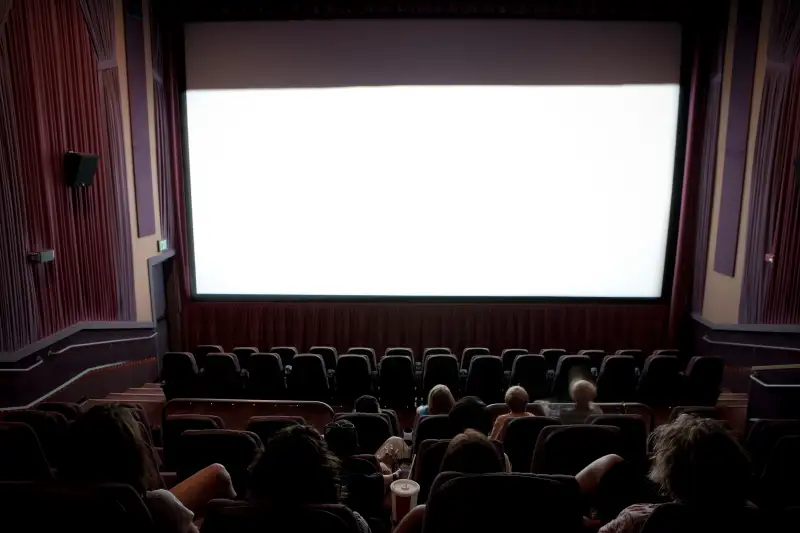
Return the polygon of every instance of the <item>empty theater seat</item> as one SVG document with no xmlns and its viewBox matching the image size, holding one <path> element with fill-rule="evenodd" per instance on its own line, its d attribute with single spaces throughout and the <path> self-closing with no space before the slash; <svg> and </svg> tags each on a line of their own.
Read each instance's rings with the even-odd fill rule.
<svg viewBox="0 0 800 533">
<path fill-rule="evenodd" d="M 34 430 L 26 424 L 19 422 L 12 422 L 0 421 L 0 481 L 46 481 L 54 478 L 51 468 Z M 5 516 L 1 519 L 5 521 Z"/>
<path fill-rule="evenodd" d="M 206 356 L 206 364 L 200 380 L 202 395 L 209 398 L 241 398 L 244 392 L 245 380 L 236 357 L 231 354 L 217 353 L 211 353 Z"/>
<path fill-rule="evenodd" d="M 500 358 L 496 356 L 484 356 L 475 356 L 471 362 L 466 381 L 465 394 L 477 396 L 487 404 L 499 402 L 503 400 L 504 392 L 504 375 L 502 362 Z"/>
<path fill-rule="evenodd" d="M 606 356 L 601 365 L 597 381 L 597 402 L 629 402 L 634 400 L 637 381 L 634 356 L 622 355 Z"/>
<path fill-rule="evenodd" d="M 513 472 L 530 472 L 534 450 L 538 437 L 543 428 L 553 425 L 560 425 L 560 421 L 556 418 L 537 416 L 532 416 L 511 419 L 507 422 L 505 437 L 503 441 L 504 450 L 508 457 Z"/>
<path fill-rule="evenodd" d="M 338 353 L 335 347 L 328 346 L 312 346 L 308 353 L 319 355 L 323 358 L 326 370 L 329 374 L 337 369 L 337 363 Z"/>
<path fill-rule="evenodd" d="M 249 359 L 249 376 L 246 395 L 251 398 L 258 399 L 282 399 L 286 397 L 286 382 L 284 368 L 278 354 L 272 353 L 257 353 L 251 355 Z"/>
<path fill-rule="evenodd" d="M 458 432 L 451 422 L 448 415 L 430 415 L 421 417 L 414 432 L 412 447 L 413 454 L 417 451 L 421 442 L 430 439 L 452 439 Z"/>
<path fill-rule="evenodd" d="M 646 358 L 637 387 L 637 398 L 639 402 L 655 407 L 672 406 L 676 404 L 679 398 L 681 382 L 678 359 L 674 356 L 653 355 Z"/>
<path fill-rule="evenodd" d="M 370 365 L 370 371 L 373 372 L 377 370 L 377 361 L 376 354 L 374 349 L 369 347 L 350 347 L 347 353 L 350 354 L 361 355 L 366 356 Z"/>
<path fill-rule="evenodd" d="M 423 355 L 423 359 L 422 364 L 430 355 L 453 355 L 451 349 L 447 347 L 429 347 L 424 349 Z"/>
<path fill-rule="evenodd" d="M 410 477 L 420 485 L 420 489 L 418 496 L 417 503 L 422 504 L 426 503 L 430 489 L 436 477 L 440 472 L 440 467 L 444 456 L 451 439 L 426 439 L 420 443 L 414 462 L 414 470 Z"/>
<path fill-rule="evenodd" d="M 800 420 L 788 419 L 753 419 L 745 441 L 745 446 L 750 456 L 752 463 L 755 472 L 760 473 L 768 461 L 770 456 L 778 442 L 783 438 L 789 436 L 800 436 Z"/>
<path fill-rule="evenodd" d="M 411 348 L 403 347 L 392 347 L 386 349 L 384 356 L 390 356 L 395 355 L 406 356 L 414 360 L 414 353 Z"/>
<path fill-rule="evenodd" d="M 290 365 L 293 359 L 298 353 L 297 348 L 292 346 L 278 346 L 270 348 L 269 353 L 274 353 L 278 355 L 284 368 L 289 365 Z"/>
<path fill-rule="evenodd" d="M 457 396 L 459 385 L 459 377 L 458 362 L 454 356 L 445 354 L 431 356 L 427 358 L 423 368 L 422 387 L 420 394 L 423 399 L 423 403 L 427 403 L 427 395 L 433 387 L 439 384 L 446 385 L 455 396 Z"/>
<path fill-rule="evenodd" d="M 547 364 L 548 370 L 555 371 L 560 357 L 567 354 L 566 350 L 562 349 L 551 348 L 547 349 L 543 349 L 538 353 L 544 357 Z"/>
<path fill-rule="evenodd" d="M 565 400 L 569 400 L 569 386 L 571 382 L 577 379 L 591 379 L 590 366 L 590 361 L 588 356 L 572 355 L 563 355 L 559 358 L 556 369 L 552 392 L 558 399 Z"/>
<path fill-rule="evenodd" d="M 503 364 L 504 372 L 509 373 L 512 371 L 514 361 L 518 357 L 529 353 L 527 349 L 521 348 L 511 348 L 509 349 L 504 349 L 501 353 L 501 357 Z"/>
<path fill-rule="evenodd" d="M 575 425 L 548 426 L 542 429 L 538 436 L 534 451 L 531 468 L 532 473 L 553 474 L 560 474 L 573 476 L 593 461 L 608 454 L 618 454 L 622 451 L 619 439 L 620 430 L 616 427 L 610 426 L 581 424 Z"/>
<path fill-rule="evenodd" d="M 252 354 L 259 352 L 259 349 L 255 347 L 236 347 L 231 352 L 236 358 L 238 362 L 241 369 L 247 369 L 248 367 L 249 359 Z"/>
<path fill-rule="evenodd" d="M 413 408 L 415 403 L 416 393 L 414 369 L 414 363 L 406 356 L 388 356 L 381 359 L 379 371 L 379 397 L 382 406 L 396 409 Z"/>
<path fill-rule="evenodd" d="M 322 357 L 312 354 L 301 354 L 294 357 L 291 363 L 292 369 L 287 378 L 290 399 L 299 400 L 312 400 L 326 402 L 330 401 L 331 393 L 328 378 Z"/>
<path fill-rule="evenodd" d="M 249 419 L 247 423 L 246 430 L 255 434 L 260 438 L 262 444 L 266 444 L 269 439 L 276 433 L 282 429 L 296 425 L 304 425 L 305 421 L 302 417 L 296 416 L 254 416 Z"/>
<path fill-rule="evenodd" d="M 578 351 L 578 355 L 584 355 L 590 358 L 590 368 L 599 369 L 606 355 L 606 351 L 595 349 L 587 349 Z"/>
<path fill-rule="evenodd" d="M 641 369 L 643 367 L 645 359 L 644 352 L 639 349 L 620 349 L 615 352 L 615 355 L 626 355 L 634 357 L 635 363 L 637 368 Z"/>
<path fill-rule="evenodd" d="M 490 349 L 483 347 L 468 347 L 463 350 L 461 355 L 460 366 L 460 370 L 464 371 L 464 372 L 468 371 L 471 362 L 474 357 L 484 355 L 491 355 Z"/>
<path fill-rule="evenodd" d="M 542 355 L 527 354 L 518 356 L 514 361 L 510 377 L 510 385 L 518 385 L 523 387 L 528 393 L 530 399 L 533 400 L 547 397 L 550 393 L 549 383 L 547 379 L 547 367 L 545 359 Z"/>
<path fill-rule="evenodd" d="M 200 345 L 191 353 L 193 353 L 195 360 L 199 369 L 205 368 L 205 360 L 207 355 L 211 353 L 223 353 L 225 349 L 218 345 Z"/>
<path fill-rule="evenodd" d="M 161 426 L 165 468 L 168 471 L 175 471 L 178 463 L 179 445 L 180 438 L 184 431 L 191 430 L 224 429 L 225 426 L 221 418 L 211 415 L 202 415 L 186 414 L 184 415 L 170 415 L 163 421 Z"/>
<path fill-rule="evenodd" d="M 367 357 L 362 355 L 348 354 L 341 355 L 337 362 L 336 373 L 337 397 L 340 402 L 351 403 L 360 396 L 369 394 L 373 394 L 373 379 Z"/>
<path fill-rule="evenodd" d="M 178 441 L 178 452 L 176 456 L 176 471 L 179 480 L 185 479 L 204 468 L 215 463 L 220 463 L 228 470 L 237 494 L 246 494 L 246 482 L 248 468 L 263 447 L 259 437 L 251 432 L 222 429 L 210 429 L 208 430 L 187 430 L 182 433 Z"/>
<path fill-rule="evenodd" d="M 632 414 L 604 414 L 600 415 L 591 415 L 587 417 L 586 424 L 611 426 L 616 427 L 620 430 L 619 438 L 620 440 L 620 456 L 638 466 L 644 468 L 647 461 L 647 442 L 648 436 L 647 425 L 645 421 L 640 415 Z"/>
<path fill-rule="evenodd" d="M 187 398 L 198 397 L 199 371 L 194 357 L 191 353 L 185 352 L 167 352 L 162 357 L 162 365 L 161 378 L 163 382 L 162 387 L 167 400 L 180 397 Z"/>
<path fill-rule="evenodd" d="M 335 420 L 348 420 L 355 426 L 358 437 L 359 447 L 359 452 L 363 454 L 375 454 L 379 448 L 387 439 L 393 435 L 390 425 L 386 417 L 380 414 L 372 413 L 344 413 L 335 415 Z"/>
<path fill-rule="evenodd" d="M 715 405 L 719 396 L 724 366 L 724 361 L 722 357 L 708 356 L 697 356 L 691 358 L 686 368 L 684 376 L 684 390 L 683 403 L 693 405 Z"/>
</svg>

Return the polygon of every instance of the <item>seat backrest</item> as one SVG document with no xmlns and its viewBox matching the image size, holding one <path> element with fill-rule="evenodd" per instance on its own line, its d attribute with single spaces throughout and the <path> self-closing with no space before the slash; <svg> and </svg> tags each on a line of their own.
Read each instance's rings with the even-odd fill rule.
<svg viewBox="0 0 800 533">
<path fill-rule="evenodd" d="M 186 352 L 167 352 L 162 357 L 162 368 L 161 377 L 165 382 L 177 381 L 182 382 L 196 379 L 199 372 L 197 363 L 193 354 Z"/>
<path fill-rule="evenodd" d="M 498 356 L 475 356 L 471 362 L 467 376 L 466 389 L 466 394 L 476 396 L 488 404 L 498 402 L 503 400 L 504 392 L 504 375 L 502 361 Z"/>
<path fill-rule="evenodd" d="M 65 402 L 43 402 L 36 405 L 34 409 L 47 412 L 56 412 L 61 414 L 70 422 L 75 420 L 80 417 L 83 413 L 81 406 L 75 403 Z"/>
<path fill-rule="evenodd" d="M 544 356 L 549 370 L 555 371 L 558 361 L 560 357 L 567 354 L 566 350 L 562 349 L 552 348 L 548 348 L 540 350 L 539 354 Z"/>
<path fill-rule="evenodd" d="M 44 452 L 34 430 L 26 424 L 19 422 L 0 421 L 0 481 L 45 481 L 53 479 L 53 474 Z"/>
<path fill-rule="evenodd" d="M 715 356 L 695 356 L 690 359 L 685 372 L 685 391 L 687 403 L 699 405 L 715 405 L 718 399 L 724 370 L 724 358 Z"/>
<path fill-rule="evenodd" d="M 447 347 L 430 347 L 424 349 L 423 356 L 423 364 L 428 357 L 432 355 L 445 355 L 449 354 L 452 355 L 452 350 Z"/>
<path fill-rule="evenodd" d="M 656 355 L 651 355 L 645 361 L 637 387 L 637 399 L 641 402 L 651 406 L 670 406 L 675 404 L 681 390 L 680 383 L 679 362 L 676 356 Z"/>
<path fill-rule="evenodd" d="M 344 354 L 338 358 L 336 369 L 337 395 L 339 399 L 344 403 L 350 403 L 362 395 L 372 394 L 372 377 L 370 373 L 370 365 L 366 356 L 353 354 Z"/>
<path fill-rule="evenodd" d="M 297 416 L 252 416 L 247 423 L 246 430 L 257 435 L 265 446 L 269 439 L 282 429 L 296 425 L 305 425 L 305 421 L 303 417 Z"/>
<path fill-rule="evenodd" d="M 595 368 L 599 369 L 602 364 L 603 360 L 607 353 L 603 350 L 595 349 L 585 349 L 579 351 L 577 355 L 585 355 L 589 357 L 590 361 L 591 368 Z"/>
<path fill-rule="evenodd" d="M 523 387 L 527 392 L 531 400 L 539 399 L 547 397 L 550 392 L 549 383 L 547 379 L 547 365 L 543 355 L 525 354 L 516 357 L 512 366 L 510 381 L 510 385 L 518 385 Z"/>
<path fill-rule="evenodd" d="M 586 466 L 595 460 L 605 455 L 621 453 L 619 429 L 611 426 L 579 424 L 575 425 L 548 426 L 542 429 L 537 439 L 532 460 L 531 471 L 535 473 L 575 475 Z"/>
<path fill-rule="evenodd" d="M 185 415 L 171 415 L 166 417 L 161 426 L 165 466 L 168 471 L 174 471 L 178 462 L 178 454 L 180 453 L 179 444 L 180 438 L 184 431 L 190 430 L 225 429 L 224 423 L 220 417 L 211 415 L 201 415 L 187 414 Z"/>
<path fill-rule="evenodd" d="M 597 402 L 629 402 L 635 400 L 635 390 L 637 381 L 634 356 L 614 355 L 605 357 L 601 365 L 597 381 Z"/>
<path fill-rule="evenodd" d="M 42 448 L 50 466 L 59 467 L 63 452 L 63 439 L 69 422 L 61 413 L 32 410 L 23 410 L 7 412 L 2 420 L 6 422 L 16 422 L 28 425 L 34 432 Z"/>
<path fill-rule="evenodd" d="M 356 517 L 350 509 L 343 505 L 323 505 L 286 509 L 271 509 L 263 507 L 251 506 L 244 501 L 212 500 L 203 524 L 203 533 L 262 533 L 266 531 L 273 533 L 319 532 L 332 533 L 361 533 Z"/>
<path fill-rule="evenodd" d="M 641 467 L 645 462 L 647 458 L 647 444 L 648 434 L 647 425 L 643 417 L 637 414 L 598 414 L 588 416 L 586 420 L 586 424 L 602 425 L 617 427 L 620 431 L 619 437 L 620 441 L 620 455 L 625 459 Z"/>
<path fill-rule="evenodd" d="M 427 396 L 430 390 L 439 383 L 445 385 L 452 391 L 457 391 L 459 383 L 459 374 L 458 361 L 454 356 L 446 354 L 429 356 L 426 360 L 423 369 L 423 379 L 421 395 L 427 400 Z"/>
<path fill-rule="evenodd" d="M 484 355 L 492 355 L 489 349 L 485 347 L 468 347 L 463 350 L 461 355 L 460 368 L 463 370 L 468 370 L 471 362 L 474 357 Z"/>
<path fill-rule="evenodd" d="M 703 406 L 675 406 L 670 412 L 668 421 L 671 422 L 678 418 L 682 414 L 690 414 L 702 418 L 706 418 L 719 419 L 719 413 L 715 407 Z"/>
<path fill-rule="evenodd" d="M 548 477 L 520 474 L 491 474 L 454 476 L 450 473 L 441 473 L 447 480 L 441 483 L 438 478 L 427 502 L 422 533 L 439 533 L 447 531 L 512 531 L 534 519 L 536 533 L 559 533 L 577 530 L 582 520 L 575 499 L 577 495 L 568 489 L 566 485 Z"/>
<path fill-rule="evenodd" d="M 794 506 L 800 506 L 800 485 L 797 481 L 800 475 L 800 435 L 796 434 L 782 437 L 773 448 L 768 458 L 759 482 L 759 497 L 758 505 L 764 508 L 779 509 Z"/>
<path fill-rule="evenodd" d="M 235 490 L 241 494 L 245 494 L 248 468 L 258 454 L 263 448 L 261 441 L 257 435 L 248 431 L 242 431 L 222 429 L 209 429 L 207 430 L 187 430 L 183 432 L 178 442 L 178 452 L 176 462 L 176 470 L 179 480 L 185 479 L 204 468 L 215 463 L 220 463 L 227 469 L 231 476 Z"/>
<path fill-rule="evenodd" d="M 376 354 L 374 349 L 370 347 L 350 347 L 347 353 L 351 354 L 362 355 L 366 356 L 369 362 L 371 371 L 375 371 L 377 367 L 377 361 Z"/>
<path fill-rule="evenodd" d="M 681 351 L 677 349 L 658 349 L 653 351 L 653 355 L 660 355 L 679 356 L 681 355 Z"/>
<path fill-rule="evenodd" d="M 359 447 L 360 453 L 369 454 L 374 454 L 387 439 L 393 435 L 391 428 L 386 416 L 374 413 L 343 413 L 335 415 L 335 420 L 348 420 L 355 426 L 358 437 Z"/>
<path fill-rule="evenodd" d="M 259 349 L 255 347 L 235 347 L 231 352 L 237 359 L 239 365 L 241 369 L 247 369 L 248 367 L 249 359 L 252 354 L 259 352 Z"/>
<path fill-rule="evenodd" d="M 562 355 L 559 359 L 556 368 L 553 386 L 553 394 L 563 400 L 569 399 L 569 386 L 572 381 L 576 379 L 587 379 L 591 380 L 590 367 L 590 360 L 588 356 L 578 355 Z"/>
<path fill-rule="evenodd" d="M 412 452 L 416 453 L 421 442 L 430 439 L 451 439 L 458 433 L 449 419 L 448 415 L 430 415 L 421 417 L 414 432 L 412 447 Z"/>
<path fill-rule="evenodd" d="M 292 370 L 288 377 L 288 386 L 291 399 L 301 400 L 330 401 L 330 391 L 328 379 L 323 360 L 319 355 L 309 354 L 301 354 L 294 357 L 292 361 Z"/>
<path fill-rule="evenodd" d="M 786 419 L 754 419 L 745 441 L 745 446 L 750 456 L 754 470 L 760 473 L 769 460 L 778 442 L 784 437 L 800 435 L 800 420 Z"/>
<path fill-rule="evenodd" d="M 639 349 L 620 349 L 615 352 L 615 355 L 628 355 L 634 357 L 636 367 L 641 369 L 644 366 L 645 356 L 643 351 Z"/>
<path fill-rule="evenodd" d="M 249 377 L 248 382 L 249 392 L 248 394 L 254 397 L 264 399 L 283 399 L 286 393 L 286 385 L 284 369 L 279 355 L 274 353 L 258 353 L 250 355 L 248 366 Z"/>
<path fill-rule="evenodd" d="M 410 357 L 414 361 L 414 353 L 412 349 L 407 347 L 391 347 L 386 349 L 384 356 L 392 356 L 394 355 Z"/>
<path fill-rule="evenodd" d="M 514 472 L 530 472 L 531 463 L 537 439 L 543 428 L 553 425 L 560 425 L 560 420 L 552 417 L 529 416 L 511 419 L 507 424 L 505 436 L 503 441 L 504 449 Z"/>
<path fill-rule="evenodd" d="M 336 370 L 338 354 L 336 348 L 329 346 L 313 346 L 309 349 L 309 353 L 319 355 L 323 358 L 326 370 Z"/>
<path fill-rule="evenodd" d="M 410 477 L 420 485 L 417 503 L 422 504 L 426 503 L 430 489 L 436 476 L 440 473 L 441 464 L 451 439 L 426 439 L 420 443 L 414 462 L 414 471 Z"/>
<path fill-rule="evenodd" d="M 203 376 L 206 382 L 229 386 L 241 384 L 241 370 L 238 360 L 234 355 L 225 353 L 211 353 L 206 356 L 206 364 Z"/>
<path fill-rule="evenodd" d="M 641 529 L 641 533 L 671 533 L 685 531 L 689 532 L 712 531 L 750 533 L 748 532 L 774 531 L 768 525 L 769 518 L 761 511 L 754 507 L 731 508 L 710 510 L 706 509 L 700 509 L 690 506 L 672 502 L 659 505 L 654 510 Z"/>
<path fill-rule="evenodd" d="M 192 352 L 196 361 L 198 368 L 201 369 L 205 368 L 205 364 L 206 356 L 211 353 L 223 353 L 224 351 L 223 347 L 219 345 L 198 345 Z"/>
<path fill-rule="evenodd" d="M 407 356 L 384 356 L 381 361 L 379 369 L 379 393 L 381 405 L 386 407 L 397 408 L 409 408 L 414 406 L 416 392 L 415 387 L 414 364 Z"/>
<path fill-rule="evenodd" d="M 272 347 L 269 352 L 277 354 L 280 358 L 283 367 L 290 365 L 294 356 L 298 354 L 297 348 L 293 346 L 278 346 L 276 347 Z"/>
<path fill-rule="evenodd" d="M 528 354 L 530 352 L 526 349 L 522 348 L 511 348 L 505 349 L 501 352 L 501 358 L 503 362 L 504 372 L 511 372 L 515 359 L 519 356 Z"/>
<path fill-rule="evenodd" d="M 0 499 L 3 503 L 2 521 L 10 530 L 39 531 L 72 531 L 84 533 L 105 533 L 111 531 L 125 533 L 155 533 L 155 528 L 150 514 L 141 497 L 129 485 L 113 484 L 98 484 L 46 483 L 0 482 Z"/>
</svg>

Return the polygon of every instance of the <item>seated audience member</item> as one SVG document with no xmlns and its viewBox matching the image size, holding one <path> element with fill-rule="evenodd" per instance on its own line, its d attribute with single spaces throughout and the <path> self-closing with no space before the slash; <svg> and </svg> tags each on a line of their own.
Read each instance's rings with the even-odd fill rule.
<svg viewBox="0 0 800 533">
<path fill-rule="evenodd" d="M 473 429 L 467 429 L 452 439 L 446 451 L 441 464 L 440 472 L 452 471 L 468 474 L 479 474 L 508 472 L 507 463 L 503 455 L 491 440 L 483 434 Z M 395 529 L 393 533 L 421 533 L 425 514 L 425 504 L 415 507 L 401 520 Z"/>
<path fill-rule="evenodd" d="M 496 440 L 503 441 L 505 436 L 507 426 L 509 421 L 516 418 L 531 416 L 533 415 L 527 411 L 527 406 L 529 399 L 528 394 L 524 388 L 520 386 L 512 386 L 507 390 L 504 400 L 511 413 L 502 414 L 496 418 L 491 434 L 491 439 Z"/>
<path fill-rule="evenodd" d="M 277 509 L 288 509 L 312 505 L 341 503 L 342 492 L 340 484 L 341 464 L 338 458 L 331 452 L 322 436 L 313 427 L 302 425 L 293 425 L 277 432 L 266 444 L 264 450 L 250 468 L 248 484 L 248 501 L 253 505 Z M 369 533 L 370 529 L 363 517 L 354 511 L 361 533 Z"/>
<path fill-rule="evenodd" d="M 363 468 L 365 461 L 352 457 L 358 454 L 359 445 L 356 427 L 349 420 L 341 420 L 327 424 L 325 428 L 325 441 L 330 451 L 334 453 L 341 462 L 341 482 L 346 491 L 344 501 L 351 509 L 369 517 L 378 517 L 384 513 L 384 500 L 388 487 L 392 482 L 405 476 L 405 472 L 398 470 L 393 473 L 385 474 L 378 472 L 366 473 Z"/>
<path fill-rule="evenodd" d="M 372 413 L 376 414 L 381 413 L 380 405 L 378 399 L 370 395 L 362 395 L 354 401 L 354 412 L 359 413 Z"/>
<path fill-rule="evenodd" d="M 465 396 L 456 402 L 448 414 L 449 419 L 453 426 L 459 433 L 469 429 L 474 429 L 486 435 L 490 434 L 492 427 L 492 423 L 491 416 L 484 402 L 475 396 Z"/>
<path fill-rule="evenodd" d="M 654 432 L 654 454 L 649 477 L 671 500 L 722 514 L 731 509 L 746 506 L 750 480 L 750 467 L 748 458 L 741 446 L 721 421 L 684 414 L 671 423 L 658 427 Z M 658 504 L 638 502 L 625 508 L 612 520 L 600 529 L 600 533 L 638 533 Z M 603 487 L 608 472 L 602 473 L 602 466 L 593 477 L 597 480 L 597 492 L 614 490 L 610 487 Z M 618 459 L 605 465 L 609 472 L 618 466 Z"/>
<path fill-rule="evenodd" d="M 418 418 L 422 416 L 433 415 L 439 415 L 448 414 L 455 403 L 454 398 L 450 390 L 446 385 L 438 384 L 430 389 L 427 399 L 427 404 L 419 406 L 416 413 Z"/>
<path fill-rule="evenodd" d="M 154 460 L 154 453 L 148 442 L 143 436 L 141 427 L 128 407 L 110 404 L 94 406 L 70 426 L 66 439 L 65 462 L 59 470 L 59 478 L 68 481 L 98 483 L 121 483 L 129 485 L 142 496 L 159 531 L 181 533 L 197 533 L 197 528 L 193 522 L 195 514 L 201 514 L 209 501 L 215 498 L 236 498 L 230 476 L 223 466 L 218 464 L 210 465 L 177 485 L 168 491 L 161 488 L 163 484 Z"/>
<path fill-rule="evenodd" d="M 570 397 L 576 405 L 561 410 L 558 416 L 563 424 L 583 424 L 588 416 L 594 414 L 603 414 L 602 409 L 592 403 L 597 394 L 595 386 L 591 382 L 584 380 L 574 380 L 570 386 Z"/>
</svg>

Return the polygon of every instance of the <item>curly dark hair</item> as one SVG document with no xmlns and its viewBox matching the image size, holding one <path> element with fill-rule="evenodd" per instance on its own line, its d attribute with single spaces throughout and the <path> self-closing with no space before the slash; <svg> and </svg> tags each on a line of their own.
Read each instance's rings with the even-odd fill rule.
<svg viewBox="0 0 800 533">
<path fill-rule="evenodd" d="M 749 459 L 740 444 L 731 434 L 723 422 L 682 413 L 674 422 L 657 427 L 653 434 L 654 442 L 654 454 L 650 475 L 651 480 L 660 485 L 663 491 L 677 501 L 689 504 L 720 505 L 743 504 L 746 500 L 750 482 L 750 470 Z"/>
<path fill-rule="evenodd" d="M 250 500 L 255 503 L 278 507 L 339 503 L 341 495 L 340 484 L 340 461 L 328 448 L 320 433 L 310 426 L 294 425 L 278 431 L 266 444 L 263 451 L 250 467 L 248 487 Z"/>
<path fill-rule="evenodd" d="M 130 485 L 140 494 L 161 487 L 161 481 L 155 462 L 152 449 L 143 434 L 143 430 L 131 407 L 115 404 L 95 405 L 78 419 L 71 424 L 67 433 L 63 463 L 59 469 L 59 477 L 65 480 L 100 483 L 122 483 Z"/>
</svg>

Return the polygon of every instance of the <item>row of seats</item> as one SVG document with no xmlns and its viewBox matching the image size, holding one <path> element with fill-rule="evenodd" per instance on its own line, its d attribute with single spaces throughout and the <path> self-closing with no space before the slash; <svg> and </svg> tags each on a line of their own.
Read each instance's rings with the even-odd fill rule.
<svg viewBox="0 0 800 533">
<path fill-rule="evenodd" d="M 427 353 L 421 372 L 415 372 L 413 358 L 407 355 L 386 354 L 373 372 L 374 354 L 349 353 L 334 357 L 335 352 L 331 347 L 327 353 L 336 362 L 327 361 L 320 353 L 294 354 L 290 360 L 279 353 L 242 352 L 230 354 L 218 352 L 204 354 L 205 368 L 201 371 L 193 354 L 186 352 L 171 352 L 164 355 L 162 361 L 163 388 L 167 398 L 190 397 L 312 400 L 347 403 L 364 394 L 378 395 L 383 405 L 396 408 L 414 407 L 418 399 L 425 399 L 430 389 L 437 384 L 446 384 L 454 394 L 475 395 L 487 403 L 500 402 L 508 385 L 522 385 L 533 399 L 555 398 L 567 401 L 569 382 L 577 377 L 596 381 L 599 402 L 637 401 L 655 406 L 682 404 L 715 405 L 718 396 L 725 362 L 720 357 L 693 357 L 682 373 L 679 357 L 673 355 L 655 354 L 647 357 L 640 372 L 636 365 L 636 357 L 629 355 L 604 355 L 596 369 L 590 355 L 560 355 L 552 372 L 545 354 L 515 353 L 508 373 L 502 357 L 469 352 L 460 361 L 449 353 Z M 468 370 L 459 369 L 466 359 L 470 360 Z"/>
</svg>

